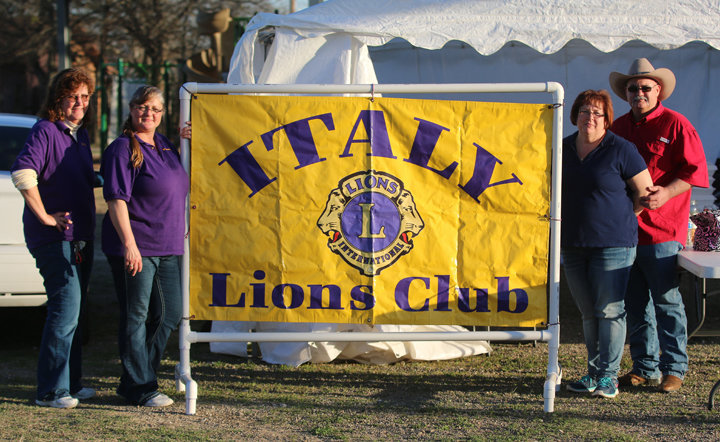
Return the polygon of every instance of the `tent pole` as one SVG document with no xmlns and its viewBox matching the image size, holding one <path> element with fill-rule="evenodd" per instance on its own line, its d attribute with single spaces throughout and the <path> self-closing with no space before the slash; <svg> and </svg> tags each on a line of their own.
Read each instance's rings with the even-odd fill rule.
<svg viewBox="0 0 720 442">
<path fill-rule="evenodd" d="M 191 377 L 190 356 L 191 341 L 187 338 L 191 333 L 190 323 L 189 288 L 189 273 L 190 251 L 188 234 L 184 238 L 184 252 L 182 260 L 182 318 L 179 330 L 179 362 L 175 369 L 176 388 L 178 392 L 185 391 L 186 405 L 186 415 L 192 415 L 196 414 L 197 384 Z M 185 122 L 190 120 L 190 105 L 192 84 L 187 84 L 180 89 L 180 127 Z M 188 174 L 190 174 L 190 140 L 180 138 L 182 164 Z M 185 220 L 185 232 L 189 232 L 189 194 L 186 199 Z"/>
</svg>

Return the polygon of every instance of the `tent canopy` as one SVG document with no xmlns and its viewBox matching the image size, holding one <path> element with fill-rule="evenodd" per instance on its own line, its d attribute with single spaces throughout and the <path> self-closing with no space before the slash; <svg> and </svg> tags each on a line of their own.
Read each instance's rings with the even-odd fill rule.
<svg viewBox="0 0 720 442">
<path fill-rule="evenodd" d="M 608 76 L 611 71 L 626 72 L 634 58 L 647 56 L 656 68 L 670 68 L 679 80 L 675 92 L 664 104 L 686 115 L 698 130 L 704 143 L 708 162 L 712 164 L 720 151 L 720 108 L 714 104 L 720 101 L 720 9 L 717 0 L 586 0 L 582 2 L 558 0 L 331 0 L 290 15 L 259 14 L 251 20 L 244 35 L 235 48 L 227 81 L 231 83 L 446 83 L 481 82 L 559 82 L 565 86 L 567 106 L 584 89 L 609 89 Z M 629 105 L 613 95 L 616 116 L 625 113 Z M 493 101 L 519 101 L 502 96 L 461 98 Z M 566 112 L 564 134 L 574 132 Z"/>
<path fill-rule="evenodd" d="M 450 40 L 464 41 L 482 55 L 489 55 L 499 50 L 509 41 L 521 42 L 541 53 L 548 54 L 556 52 L 572 39 L 582 39 L 604 52 L 610 52 L 631 40 L 641 40 L 659 49 L 673 49 L 691 41 L 702 41 L 720 50 L 720 35 L 717 31 L 720 18 L 720 7 L 716 0 L 646 0 L 640 1 L 586 0 L 582 2 L 562 0 L 485 0 L 481 1 L 453 0 L 367 0 L 363 1 L 343 0 L 332 0 L 287 16 L 263 13 L 253 18 L 249 24 L 247 33 L 269 26 L 291 29 L 302 37 L 309 38 L 332 33 L 348 33 L 369 46 L 379 46 L 397 37 L 407 40 L 414 46 L 429 49 L 440 49 Z"/>
</svg>

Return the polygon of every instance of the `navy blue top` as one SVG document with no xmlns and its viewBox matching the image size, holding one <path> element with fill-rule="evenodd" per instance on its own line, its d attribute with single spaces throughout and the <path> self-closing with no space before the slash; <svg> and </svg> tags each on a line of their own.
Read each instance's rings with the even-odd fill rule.
<svg viewBox="0 0 720 442">
<path fill-rule="evenodd" d="M 138 249 L 143 256 L 183 255 L 184 251 L 185 217 L 185 203 L 189 188 L 189 178 L 181 163 L 178 151 L 167 138 L 156 132 L 154 139 L 155 146 L 149 145 L 136 137 L 140 145 L 144 160 L 139 168 L 134 168 L 131 163 L 130 139 L 124 134 L 108 146 L 103 156 L 101 170 L 104 180 L 103 193 L 105 200 L 121 199 L 127 203 L 131 227 Z M 102 250 L 106 255 L 123 256 L 124 248 L 108 214 L 103 221 L 102 232 Z"/>
<path fill-rule="evenodd" d="M 77 142 L 70 134 L 70 130 L 63 121 L 52 122 L 45 119 L 38 121 L 33 127 L 23 148 L 10 170 L 33 169 L 37 174 L 39 194 L 47 213 L 70 212 L 69 218 L 74 222 L 63 232 L 58 231 L 56 227 L 46 226 L 41 223 L 26 204 L 23 215 L 25 241 L 30 249 L 54 242 L 80 240 L 87 241 L 93 239 L 95 222 L 95 203 L 93 189 L 95 177 L 89 139 L 86 129 L 81 128 L 76 132 Z"/>
<path fill-rule="evenodd" d="M 632 191 L 625 181 L 647 168 L 646 164 L 634 144 L 608 131 L 600 144 L 581 161 L 577 155 L 576 144 L 577 132 L 563 139 L 562 217 L 561 228 L 561 247 L 631 247 L 636 245 L 638 225 L 636 216 L 633 211 Z"/>
</svg>

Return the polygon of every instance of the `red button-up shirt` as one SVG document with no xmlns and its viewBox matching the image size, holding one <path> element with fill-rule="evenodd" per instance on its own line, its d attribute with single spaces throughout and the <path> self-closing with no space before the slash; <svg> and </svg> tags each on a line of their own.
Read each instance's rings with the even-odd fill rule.
<svg viewBox="0 0 720 442">
<path fill-rule="evenodd" d="M 698 187 L 708 187 L 708 174 L 706 160 L 701 141 L 694 127 L 683 115 L 664 107 L 659 103 L 656 109 L 639 122 L 634 121 L 631 112 L 616 119 L 611 128 L 612 131 L 635 144 L 646 162 L 654 184 L 661 186 L 667 186 L 676 178 Z M 656 210 L 644 210 L 638 217 L 639 230 L 638 245 L 651 245 L 674 240 L 684 245 L 686 241 L 691 191 L 676 196 Z"/>
</svg>

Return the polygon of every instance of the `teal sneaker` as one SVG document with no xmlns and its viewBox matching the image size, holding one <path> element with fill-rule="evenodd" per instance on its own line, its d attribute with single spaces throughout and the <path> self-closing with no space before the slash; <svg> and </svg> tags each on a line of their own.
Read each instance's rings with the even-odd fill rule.
<svg viewBox="0 0 720 442">
<path fill-rule="evenodd" d="M 571 383 L 567 385 L 567 390 L 574 392 L 581 393 L 592 393 L 596 390 L 597 384 L 594 379 L 589 376 L 590 375 L 585 375 L 579 380 Z"/>
<path fill-rule="evenodd" d="M 608 377 L 603 377 L 598 381 L 597 386 L 594 392 L 593 391 L 593 396 L 598 396 L 606 398 L 613 398 L 617 396 L 618 392 L 618 383 L 617 379 Z"/>
</svg>

